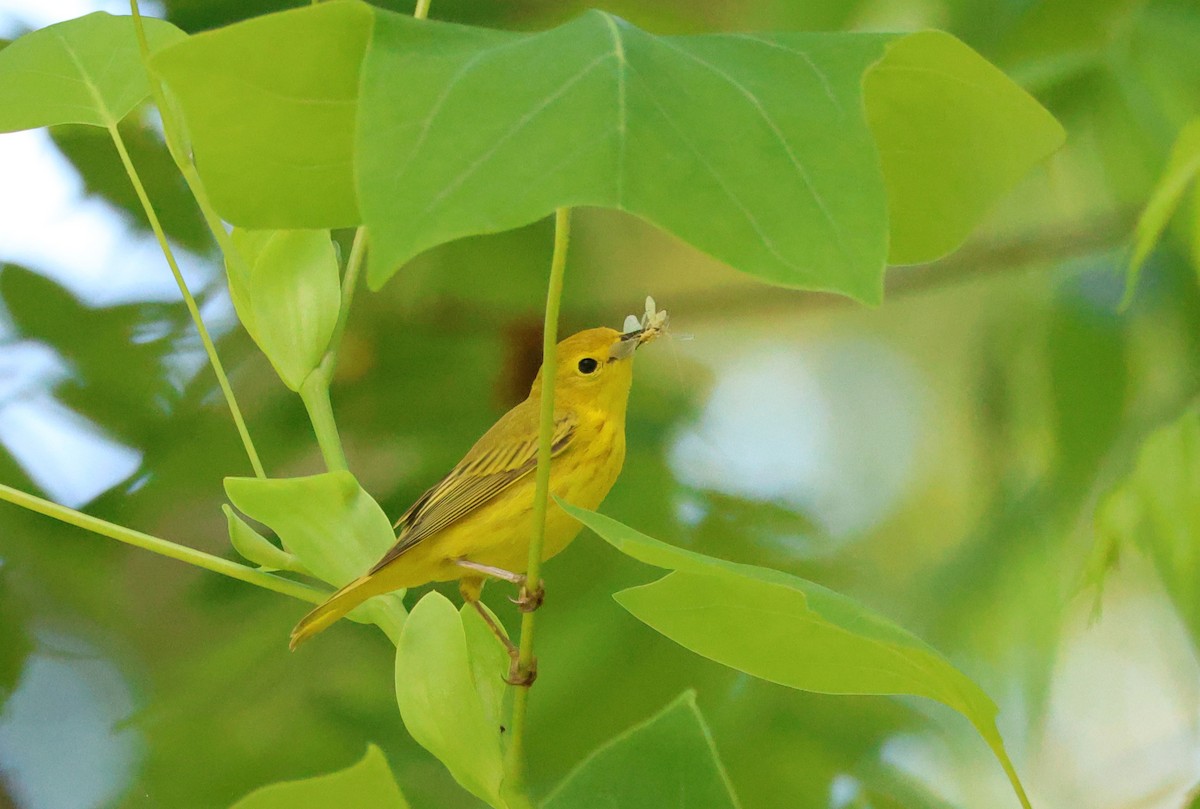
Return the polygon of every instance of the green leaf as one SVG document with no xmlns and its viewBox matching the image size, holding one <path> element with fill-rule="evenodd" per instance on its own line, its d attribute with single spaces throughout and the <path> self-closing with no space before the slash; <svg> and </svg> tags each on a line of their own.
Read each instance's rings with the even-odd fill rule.
<svg viewBox="0 0 1200 809">
<path fill-rule="evenodd" d="M 675 571 L 655 582 L 616 593 L 615 599 L 635 617 L 695 653 L 763 679 L 802 690 L 832 694 L 916 695 L 939 701 L 966 716 L 993 750 L 1023 801 L 1025 797 L 995 724 L 996 706 L 980 688 L 926 643 L 853 600 L 808 581 L 783 572 L 721 560 L 677 548 L 651 538 L 612 519 L 559 501 L 565 510 L 620 551 L 647 564 Z"/>
<path fill-rule="evenodd" d="M 1178 207 L 1188 187 L 1200 173 L 1200 119 L 1191 122 L 1181 130 L 1172 149 L 1167 165 L 1136 225 L 1134 235 L 1134 249 L 1127 271 L 1125 294 L 1121 306 L 1126 306 L 1132 301 L 1142 266 L 1161 237 Z M 1200 226 L 1197 225 L 1194 237 L 1196 245 L 1200 245 Z M 1196 255 L 1200 258 L 1200 246 L 1196 246 Z M 1196 267 L 1200 273 L 1200 261 Z"/>
<path fill-rule="evenodd" d="M 717 752 L 709 729 L 696 704 L 694 691 L 687 691 L 654 717 L 616 737 L 594 752 L 570 773 L 546 800 L 542 809 L 658 809 L 669 806 L 673 809 L 737 809 L 739 804 Z"/>
<path fill-rule="evenodd" d="M 336 253 L 328 231 L 304 230 L 254 231 L 234 230 L 233 241 L 243 261 L 225 261 L 231 296 L 240 320 L 289 388 L 296 391 L 321 360 L 328 346 L 338 320 L 341 294 Z"/>
<path fill-rule="evenodd" d="M 357 763 L 341 771 L 302 780 L 278 783 L 259 788 L 237 802 L 231 809 L 340 809 L 351 806 L 366 809 L 408 809 L 408 804 L 395 781 L 385 757 L 378 747 L 370 744 L 364 757 Z"/>
<path fill-rule="evenodd" d="M 228 505 L 223 505 L 222 510 L 226 517 L 231 544 L 242 557 L 258 565 L 264 570 L 270 571 L 283 570 L 297 570 L 305 572 L 295 557 L 271 543 L 235 514 Z"/>
<path fill-rule="evenodd" d="M 229 221 L 248 228 L 330 228 L 356 225 L 360 222 L 353 177 L 353 144 L 360 68 L 374 18 L 368 6 L 355 2 L 328 2 L 261 17 L 199 35 L 155 55 L 152 65 L 177 96 L 193 143 L 196 162 L 215 207 Z"/>
<path fill-rule="evenodd" d="M 338 588 L 367 571 L 396 542 L 389 518 L 349 472 L 334 472 L 307 477 L 281 479 L 225 478 L 225 489 L 230 501 L 243 513 L 273 530 L 279 537 L 285 549 L 316 577 Z M 405 618 L 401 592 L 371 599 L 348 615 L 355 620 L 378 623 L 390 633 Z"/>
<path fill-rule="evenodd" d="M 150 86 L 142 61 L 132 19 L 97 12 L 30 32 L 0 51 L 0 133 L 58 124 L 74 123 L 108 127 L 114 125 L 150 94 Z M 185 34 L 168 22 L 146 17 L 145 30 L 152 51 L 187 38 Z"/>
<path fill-rule="evenodd" d="M 1200 406 L 1193 406 L 1182 417 L 1150 434 L 1141 445 L 1133 470 L 1103 498 L 1096 512 L 1095 525 L 1097 543 L 1090 571 L 1091 583 L 1100 584 L 1108 567 L 1117 561 L 1123 550 L 1136 549 L 1153 560 L 1167 590 L 1194 637 L 1200 640 Z"/>
<path fill-rule="evenodd" d="M 407 618 L 396 649 L 396 695 L 402 719 L 413 738 L 439 759 L 463 787 L 495 808 L 507 806 L 500 794 L 503 777 L 503 750 L 496 688 L 507 667 L 507 656 L 494 637 L 481 635 L 476 629 L 467 630 L 469 616 L 456 610 L 449 600 L 434 590 L 421 599 Z M 495 654 L 496 648 L 501 648 L 500 661 Z"/>
<path fill-rule="evenodd" d="M 884 58 L 865 74 L 863 85 L 868 120 L 878 148 L 887 190 L 890 238 L 888 260 L 892 265 L 931 261 L 956 249 L 997 199 L 1017 183 L 1037 161 L 1057 150 L 1065 140 L 1065 131 L 1048 112 L 996 68 L 951 35 L 928 30 L 899 39 L 890 46 Z"/>
<path fill-rule="evenodd" d="M 414 254 L 457 237 L 521 226 L 565 205 L 595 205 L 630 211 L 743 271 L 783 285 L 836 291 L 878 302 L 890 235 L 903 261 L 932 260 L 955 246 L 995 197 L 1062 142 L 1062 129 L 1036 102 L 968 48 L 944 33 L 903 36 L 809 34 L 653 36 L 603 12 L 592 12 L 549 32 L 513 34 L 424 22 L 379 11 L 363 70 L 357 167 L 362 214 L 373 235 L 369 279 L 377 287 Z M 397 75 L 422 75 L 418 84 L 395 82 Z"/>
<path fill-rule="evenodd" d="M 527 225 L 563 205 L 598 205 L 632 212 L 741 269 L 778 284 L 839 291 L 864 300 L 878 301 L 891 240 L 893 261 L 933 260 L 960 242 L 979 215 L 1020 175 L 1061 143 L 1062 129 L 1036 102 L 971 50 L 946 34 L 732 34 L 659 38 L 597 11 L 550 31 L 527 35 L 417 20 L 352 2 L 333 2 L 266 16 L 197 36 L 158 55 L 154 62 L 182 102 L 201 172 L 222 215 L 240 226 L 258 228 L 334 227 L 365 221 L 374 232 L 368 277 L 376 288 L 416 253 L 455 238 Z"/>
</svg>

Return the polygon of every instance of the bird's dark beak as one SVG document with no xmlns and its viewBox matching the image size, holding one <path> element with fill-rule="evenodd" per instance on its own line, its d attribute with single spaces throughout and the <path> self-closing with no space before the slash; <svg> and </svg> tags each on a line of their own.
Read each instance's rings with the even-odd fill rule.
<svg viewBox="0 0 1200 809">
<path fill-rule="evenodd" d="M 641 338 L 644 330 L 633 331 L 621 335 L 619 339 L 610 347 L 609 356 L 610 361 L 630 358 L 643 341 Z"/>
</svg>

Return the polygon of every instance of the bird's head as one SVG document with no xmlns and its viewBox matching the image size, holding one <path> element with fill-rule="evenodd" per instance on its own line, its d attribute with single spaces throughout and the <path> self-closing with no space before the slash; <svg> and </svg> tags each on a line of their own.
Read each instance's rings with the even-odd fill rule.
<svg viewBox="0 0 1200 809">
<path fill-rule="evenodd" d="M 579 332 L 559 342 L 556 351 L 555 378 L 556 399 L 561 400 L 586 402 L 591 406 L 623 412 L 632 383 L 633 354 L 640 342 L 636 333 L 624 334 L 614 329 L 602 327 Z M 533 392 L 540 391 L 543 367 L 533 385 Z"/>
</svg>

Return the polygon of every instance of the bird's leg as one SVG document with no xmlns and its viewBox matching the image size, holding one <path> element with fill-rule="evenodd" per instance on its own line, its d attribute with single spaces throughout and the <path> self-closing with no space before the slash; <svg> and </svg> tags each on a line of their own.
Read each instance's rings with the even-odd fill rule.
<svg viewBox="0 0 1200 809">
<path fill-rule="evenodd" d="M 537 610 L 544 601 L 545 593 L 544 584 L 540 579 L 536 588 L 529 588 L 527 578 L 524 574 L 516 573 L 505 569 L 473 562 L 464 558 L 454 560 L 458 566 L 474 571 L 488 577 L 509 582 L 519 587 L 518 597 L 514 599 L 510 598 L 517 606 L 521 612 L 532 612 Z"/>
<path fill-rule="evenodd" d="M 537 675 L 536 659 L 532 660 L 528 671 L 522 672 L 519 663 L 519 649 L 511 640 L 503 628 L 481 602 L 480 596 L 484 582 L 483 577 L 465 577 L 460 580 L 459 589 L 464 601 L 470 604 L 505 648 L 510 658 L 510 666 L 508 674 L 503 679 L 512 686 L 527 687 L 532 685 Z"/>
</svg>

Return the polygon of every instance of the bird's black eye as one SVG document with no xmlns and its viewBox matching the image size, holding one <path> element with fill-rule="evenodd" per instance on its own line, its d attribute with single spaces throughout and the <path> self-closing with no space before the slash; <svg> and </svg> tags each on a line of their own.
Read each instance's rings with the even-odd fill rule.
<svg viewBox="0 0 1200 809">
<path fill-rule="evenodd" d="M 581 373 L 586 374 L 591 374 L 595 372 L 598 367 L 598 363 L 596 359 L 588 357 L 585 357 L 578 362 L 578 368 Z"/>
</svg>

